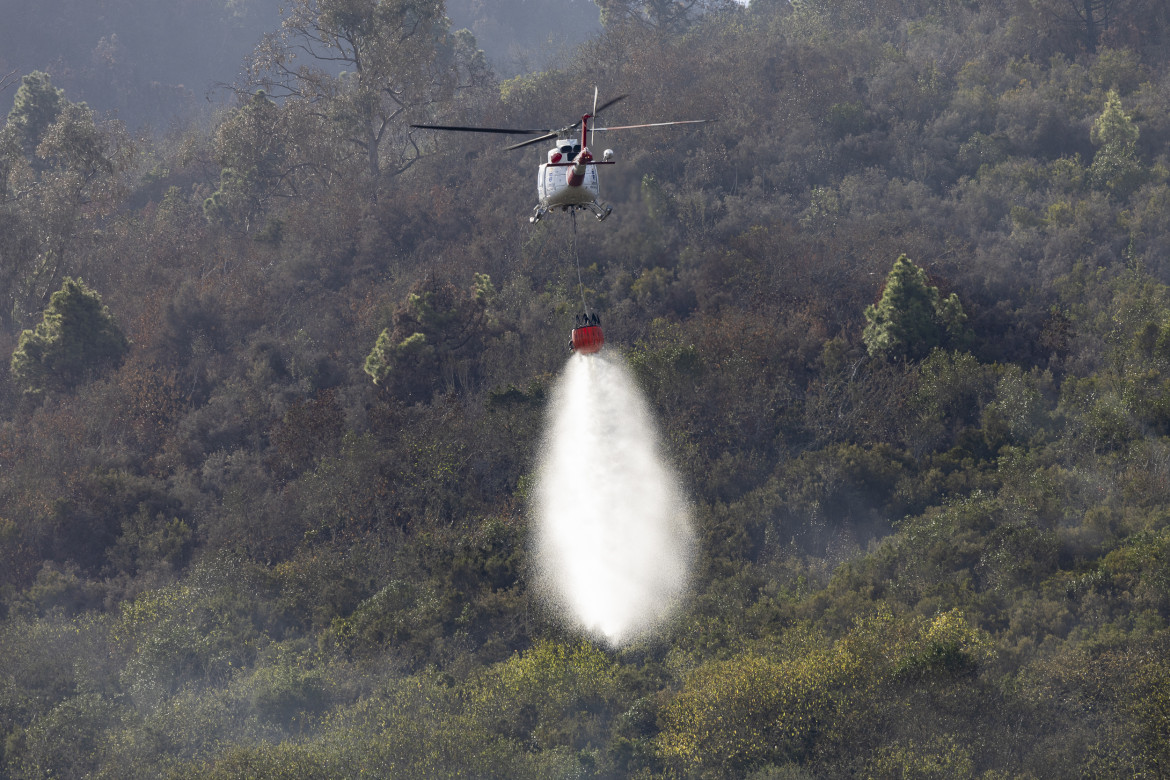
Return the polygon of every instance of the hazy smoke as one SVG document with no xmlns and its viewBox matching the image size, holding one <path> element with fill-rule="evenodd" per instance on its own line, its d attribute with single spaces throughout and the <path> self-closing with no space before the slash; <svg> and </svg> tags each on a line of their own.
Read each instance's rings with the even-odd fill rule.
<svg viewBox="0 0 1170 780">
<path fill-rule="evenodd" d="M 552 397 L 534 497 L 534 539 L 544 594 L 563 611 L 567 620 L 616 647 L 657 627 L 678 604 L 686 585 L 693 544 L 686 501 L 677 479 L 662 456 L 650 410 L 633 379 L 618 357 L 606 353 L 571 357 Z"/>
</svg>

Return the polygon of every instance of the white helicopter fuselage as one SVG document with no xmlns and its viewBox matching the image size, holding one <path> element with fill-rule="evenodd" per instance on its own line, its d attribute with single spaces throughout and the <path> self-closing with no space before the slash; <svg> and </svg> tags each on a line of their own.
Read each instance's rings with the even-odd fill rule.
<svg viewBox="0 0 1170 780">
<path fill-rule="evenodd" d="M 569 181 L 575 167 L 570 163 L 544 163 L 539 166 L 537 186 L 539 203 L 547 208 L 572 205 L 585 205 L 596 201 L 599 196 L 599 179 L 596 164 L 584 164 L 583 181 L 576 186 Z"/>
<path fill-rule="evenodd" d="M 598 165 L 612 164 L 613 150 L 606 150 L 601 161 L 594 160 L 583 139 L 580 143 L 561 139 L 548 153 L 548 161 L 539 165 L 537 181 L 538 202 L 531 220 L 536 222 L 553 209 L 572 210 L 587 208 L 601 221 L 613 210 L 610 206 L 599 203 L 599 184 Z"/>
</svg>

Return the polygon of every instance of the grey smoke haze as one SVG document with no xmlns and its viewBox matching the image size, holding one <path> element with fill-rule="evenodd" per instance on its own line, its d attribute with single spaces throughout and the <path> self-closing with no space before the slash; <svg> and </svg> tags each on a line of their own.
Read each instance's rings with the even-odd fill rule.
<svg viewBox="0 0 1170 780">
<path fill-rule="evenodd" d="M 264 34 L 279 31 L 286 0 L 206 0 L 196 3 L 173 0 L 58 0 L 42 3 L 25 0 L 0 0 L 0 78 L 13 71 L 19 76 L 38 70 L 47 72 L 72 102 L 86 102 L 101 115 L 114 114 L 132 127 L 148 124 L 161 128 L 177 117 L 185 118 L 232 98 L 225 85 L 235 82 L 247 59 Z M 454 30 L 470 28 L 500 79 L 545 67 L 600 30 L 598 7 L 590 0 L 449 0 L 446 7 Z M 11 106 L 12 89 L 0 95 L 0 121 Z"/>
</svg>

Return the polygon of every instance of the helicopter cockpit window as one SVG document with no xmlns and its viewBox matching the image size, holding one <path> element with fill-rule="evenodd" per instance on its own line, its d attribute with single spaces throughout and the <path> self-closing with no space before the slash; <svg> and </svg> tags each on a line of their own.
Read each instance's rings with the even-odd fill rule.
<svg viewBox="0 0 1170 780">
<path fill-rule="evenodd" d="M 559 147 L 559 151 L 563 154 L 570 154 L 572 151 L 572 145 L 564 145 Z"/>
</svg>

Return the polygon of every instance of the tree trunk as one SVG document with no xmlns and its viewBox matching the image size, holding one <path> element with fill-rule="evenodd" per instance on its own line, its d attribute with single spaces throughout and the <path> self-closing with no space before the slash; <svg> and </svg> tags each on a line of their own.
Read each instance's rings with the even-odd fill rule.
<svg viewBox="0 0 1170 780">
<path fill-rule="evenodd" d="M 1091 54 L 1096 54 L 1099 31 L 1094 5 L 1096 0 L 1083 0 L 1083 18 L 1085 26 L 1085 43 L 1087 51 Z"/>
<path fill-rule="evenodd" d="M 367 140 L 367 147 L 368 167 L 370 179 L 369 185 L 370 189 L 370 200 L 373 205 L 378 201 L 380 178 L 379 136 L 368 123 Z"/>
</svg>

